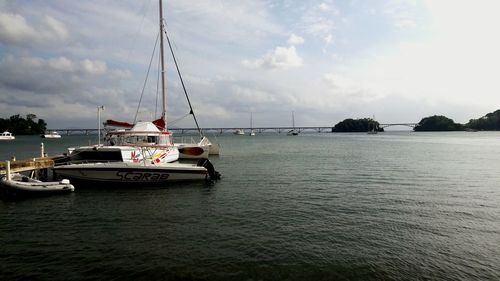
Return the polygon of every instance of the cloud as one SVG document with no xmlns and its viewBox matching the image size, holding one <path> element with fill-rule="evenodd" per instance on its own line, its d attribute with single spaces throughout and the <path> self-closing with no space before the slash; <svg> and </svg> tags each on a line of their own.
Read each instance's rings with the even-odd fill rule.
<svg viewBox="0 0 500 281">
<path fill-rule="evenodd" d="M 238 41 L 253 44 L 269 36 L 275 36 L 284 32 L 283 27 L 272 19 L 272 15 L 268 11 L 266 1 L 223 1 L 199 0 L 194 4 L 188 1 L 171 1 L 172 9 L 176 10 L 178 15 L 189 20 L 183 21 L 182 26 L 178 25 L 175 21 L 170 21 L 179 31 L 186 30 L 190 35 L 194 32 L 203 37 L 215 37 L 223 41 Z"/>
<path fill-rule="evenodd" d="M 338 74 L 332 73 L 326 73 L 328 74 L 324 74 L 323 79 L 331 88 L 336 89 L 342 89 L 344 90 L 351 89 L 355 88 L 355 83 L 351 80 L 345 77 Z"/>
<path fill-rule="evenodd" d="M 293 45 L 299 45 L 304 43 L 304 38 L 296 35 L 295 34 L 291 34 L 287 42 L 288 44 Z"/>
<path fill-rule="evenodd" d="M 332 34 L 328 34 L 328 35 L 324 37 L 324 40 L 327 45 L 332 43 L 333 39 L 333 38 Z"/>
<path fill-rule="evenodd" d="M 333 4 L 322 3 L 319 5 L 310 7 L 306 11 L 301 18 L 301 25 L 303 30 L 308 34 L 316 36 L 323 37 L 327 34 L 329 34 L 334 30 L 335 26 L 335 21 L 340 15 L 340 10 L 336 8 Z"/>
<path fill-rule="evenodd" d="M 130 90 L 124 90 L 119 85 L 120 79 L 129 76 L 129 72 L 117 69 L 108 70 L 107 64 L 102 61 L 88 59 L 76 60 L 65 57 L 43 58 L 28 56 L 5 55 L 0 61 L 0 108 L 4 114 L 28 113 L 33 112 L 43 118 L 50 117 L 61 122 L 66 122 L 73 118 L 93 118 L 94 114 L 92 108 L 97 104 L 113 105 L 116 116 L 133 116 L 131 112 L 135 110 L 139 94 Z M 66 117 L 62 117 L 64 112 L 72 112 Z"/>
<path fill-rule="evenodd" d="M 11 45 L 25 47 L 32 47 L 36 46 L 41 47 L 55 46 L 62 43 L 69 38 L 69 34 L 64 24 L 51 16 L 46 16 L 38 23 L 28 23 L 22 15 L 10 13 L 0 13 L 0 43 L 7 45 Z"/>
<path fill-rule="evenodd" d="M 382 8 L 382 12 L 392 20 L 394 26 L 400 29 L 405 29 L 416 28 L 419 24 L 419 15 L 422 15 L 418 11 L 419 6 L 416 1 L 407 1 L 391 0 L 386 2 L 384 7 Z"/>
<path fill-rule="evenodd" d="M 107 68 L 105 62 L 99 61 L 94 61 L 86 59 L 81 61 L 73 61 L 65 57 L 44 59 L 35 57 L 16 57 L 8 55 L 0 61 L 0 84 L 7 88 L 35 92 L 40 94 L 64 92 L 83 86 L 100 75 L 106 73 Z"/>
<path fill-rule="evenodd" d="M 245 67 L 252 68 L 277 69 L 286 69 L 295 67 L 299 67 L 303 65 L 303 59 L 298 55 L 294 46 L 286 47 L 280 47 L 278 46 L 272 51 L 260 58 L 252 61 L 248 60 L 244 60 L 242 63 Z"/>
<path fill-rule="evenodd" d="M 327 11 L 331 8 L 330 7 L 329 5 L 325 3 L 321 3 L 318 7 L 321 11 Z"/>
</svg>

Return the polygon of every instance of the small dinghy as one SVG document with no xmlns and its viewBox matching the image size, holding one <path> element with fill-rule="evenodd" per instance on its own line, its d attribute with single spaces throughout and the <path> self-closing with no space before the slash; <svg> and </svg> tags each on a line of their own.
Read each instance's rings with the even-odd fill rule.
<svg viewBox="0 0 500 281">
<path fill-rule="evenodd" d="M 30 178 L 21 174 L 15 173 L 17 174 L 11 174 L 10 177 L 5 176 L 0 179 L 0 188 L 3 194 L 9 196 L 39 196 L 55 194 L 66 193 L 70 193 L 74 191 L 74 187 L 66 178 L 60 181 L 50 182 L 42 182 L 42 181 Z"/>
</svg>

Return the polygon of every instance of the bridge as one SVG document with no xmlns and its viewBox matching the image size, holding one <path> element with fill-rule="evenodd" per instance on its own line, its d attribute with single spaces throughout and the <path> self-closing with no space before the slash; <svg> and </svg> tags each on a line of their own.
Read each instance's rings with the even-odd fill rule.
<svg viewBox="0 0 500 281">
<path fill-rule="evenodd" d="M 246 132 L 250 132 L 251 129 L 258 133 L 270 132 L 281 133 L 294 129 L 300 132 L 315 132 L 317 133 L 332 132 L 332 126 L 298 126 L 294 127 L 288 126 L 286 127 L 256 127 L 252 128 L 248 127 L 214 127 L 202 128 L 204 133 L 214 133 L 219 134 L 228 133 L 233 133 L 234 131 L 242 129 Z M 56 131 L 62 134 L 70 135 L 71 134 L 82 134 L 86 135 L 93 134 L 97 134 L 97 128 L 91 129 L 74 128 L 72 129 L 51 129 L 47 131 Z M 173 127 L 168 129 L 171 131 L 178 134 L 196 134 L 199 129 L 191 127 L 187 128 L 177 128 Z M 384 128 L 392 126 L 405 126 L 413 128 L 419 123 L 384 123 L 379 125 L 380 128 Z"/>
<path fill-rule="evenodd" d="M 419 124 L 417 123 L 388 123 L 386 124 L 379 124 L 379 125 L 380 128 L 384 128 L 392 126 L 405 126 L 409 127 L 414 128 Z"/>
<path fill-rule="evenodd" d="M 331 132 L 332 128 L 331 126 L 304 126 L 300 127 L 256 127 L 252 128 L 248 127 L 214 127 L 202 128 L 203 133 L 215 133 L 219 134 L 228 133 L 228 132 L 233 133 L 234 131 L 242 129 L 249 133 L 253 129 L 254 131 L 259 133 L 268 132 L 275 132 L 279 133 L 286 132 L 293 129 L 297 130 L 300 132 L 307 132 L 305 131 L 322 133 L 323 132 Z M 87 135 L 92 134 L 97 134 L 98 129 L 71 128 L 73 129 L 49 129 L 46 131 L 56 131 L 62 134 L 70 135 L 71 134 L 83 134 Z M 180 134 L 196 134 L 199 130 L 196 128 L 174 128 L 169 128 L 169 131 Z"/>
</svg>

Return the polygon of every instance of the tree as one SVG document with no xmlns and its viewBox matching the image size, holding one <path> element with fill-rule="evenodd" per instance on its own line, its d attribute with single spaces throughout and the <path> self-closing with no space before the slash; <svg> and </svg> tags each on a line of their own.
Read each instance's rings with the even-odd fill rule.
<svg viewBox="0 0 500 281">
<path fill-rule="evenodd" d="M 455 131 L 464 130 L 464 126 L 461 124 L 455 123 L 453 120 L 441 115 L 433 115 L 435 116 L 426 117 L 422 119 L 414 129 L 414 131 Z"/>
<path fill-rule="evenodd" d="M 27 114 L 26 118 L 28 121 L 32 121 L 36 119 L 38 117 L 34 114 L 30 114 L 32 113 L 28 114 Z"/>
<path fill-rule="evenodd" d="M 14 134 L 21 135 L 26 135 L 41 134 L 45 132 L 47 126 L 46 122 L 42 119 L 40 119 L 35 123 L 36 115 L 34 114 L 30 114 L 26 115 L 26 119 L 17 114 L 12 116 L 8 119 L 4 119 L 0 118 L 0 130 L 3 131 L 8 130 Z"/>
<path fill-rule="evenodd" d="M 470 119 L 470 120 L 465 126 L 465 127 L 476 130 L 500 130 L 500 110 L 496 110 L 495 112 L 489 113 L 482 117 L 478 119 Z"/>
</svg>

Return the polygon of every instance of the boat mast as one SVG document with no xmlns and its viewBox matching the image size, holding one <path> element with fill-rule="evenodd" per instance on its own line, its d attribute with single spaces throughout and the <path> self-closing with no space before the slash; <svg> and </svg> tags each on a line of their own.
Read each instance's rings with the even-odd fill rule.
<svg viewBox="0 0 500 281">
<path fill-rule="evenodd" d="M 161 118 L 163 121 L 165 125 L 164 126 L 164 130 L 167 130 L 167 125 L 166 114 L 167 110 L 166 103 L 166 92 L 165 73 L 164 50 L 164 41 L 163 37 L 164 31 L 164 26 L 163 24 L 164 20 L 163 15 L 162 0 L 159 0 L 159 4 L 160 30 L 160 51 L 161 73 L 161 81 L 162 103 L 162 113 Z"/>
</svg>

